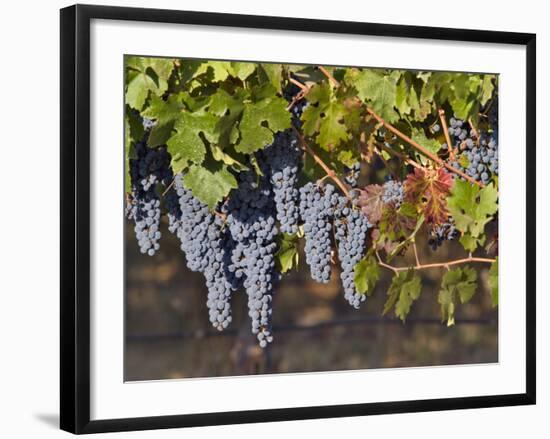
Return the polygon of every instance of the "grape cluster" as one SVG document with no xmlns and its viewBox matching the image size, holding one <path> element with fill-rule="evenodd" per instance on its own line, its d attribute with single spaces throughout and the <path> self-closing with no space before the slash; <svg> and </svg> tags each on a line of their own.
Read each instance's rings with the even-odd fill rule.
<svg viewBox="0 0 550 439">
<path fill-rule="evenodd" d="M 233 289 L 232 275 L 227 270 L 225 264 L 226 249 L 229 245 L 229 238 L 225 232 L 222 218 L 218 216 L 214 216 L 208 228 L 207 237 L 209 242 L 208 257 L 209 262 L 203 273 L 205 277 L 208 291 L 207 306 L 209 310 L 209 319 L 213 326 L 220 331 L 228 327 L 232 320 L 230 299 Z"/>
<path fill-rule="evenodd" d="M 181 216 L 182 214 L 179 201 L 179 196 L 174 186 L 175 182 L 173 177 L 173 182 L 167 183 L 168 190 L 166 191 L 164 199 L 165 207 L 167 212 L 167 216 L 169 221 L 168 230 L 172 233 L 177 235 L 178 231 L 181 227 Z"/>
<path fill-rule="evenodd" d="M 149 148 L 144 140 L 136 143 L 135 148 L 135 157 L 129 160 L 132 189 L 126 209 L 126 214 L 128 218 L 134 221 L 134 229 L 141 252 L 152 257 L 160 247 L 159 242 L 161 235 L 159 228 L 161 212 L 160 207 L 160 198 L 156 191 L 157 184 L 170 177 L 170 156 L 165 147 Z"/>
<path fill-rule="evenodd" d="M 275 254 L 278 246 L 275 241 L 277 233 L 276 220 L 276 211 L 271 190 L 266 177 L 259 178 L 252 172 L 248 171 L 238 174 L 238 189 L 234 192 L 223 210 L 227 215 L 227 223 L 231 237 L 229 259 L 227 269 L 232 275 L 232 287 L 237 288 L 242 285 L 245 289 L 248 297 L 249 316 L 252 321 L 252 331 L 257 337 L 260 347 L 266 347 L 273 339 L 271 327 L 272 304 L 274 287 L 280 278 L 275 266 Z"/>
<path fill-rule="evenodd" d="M 353 188 L 357 188 L 358 184 L 358 180 L 360 175 L 361 166 L 360 162 L 356 162 L 350 167 L 345 169 L 345 175 L 344 179 L 347 184 L 351 187 Z"/>
<path fill-rule="evenodd" d="M 399 208 L 403 202 L 404 198 L 404 190 L 403 183 L 398 181 L 393 180 L 389 180 L 383 184 L 383 192 L 381 198 L 384 203 L 391 205 L 396 208 Z"/>
<path fill-rule="evenodd" d="M 304 223 L 303 228 L 306 241 L 305 247 L 306 261 L 310 268 L 311 276 L 313 280 L 323 283 L 328 283 L 331 275 L 331 247 L 330 232 L 332 228 L 333 212 L 333 208 L 338 200 L 338 196 L 333 185 L 327 184 L 322 188 L 318 185 L 310 182 L 300 188 L 300 211 L 301 217 Z"/>
<path fill-rule="evenodd" d="M 160 213 L 160 201 L 157 197 L 152 197 L 150 192 L 149 192 L 134 201 L 129 215 L 135 222 L 134 230 L 141 253 L 153 256 L 160 247 L 159 241 L 161 237 L 161 232 L 159 231 Z"/>
<path fill-rule="evenodd" d="M 297 202 L 299 194 L 298 193 L 297 185 L 301 161 L 301 153 L 296 136 L 290 129 L 276 134 L 274 142 L 265 148 L 262 155 L 264 172 L 269 176 L 274 198 L 277 214 L 277 218 L 280 224 L 280 231 L 284 233 L 293 234 L 297 232 L 299 217 L 299 212 Z"/>
<path fill-rule="evenodd" d="M 179 199 L 179 204 L 181 215 L 178 220 L 176 232 L 181 244 L 181 249 L 185 254 L 188 268 L 193 271 L 200 272 L 205 276 L 208 293 L 207 303 L 210 321 L 215 328 L 219 330 L 225 329 L 231 321 L 230 301 L 232 289 L 232 282 L 225 269 L 224 262 L 225 251 L 228 244 L 228 238 L 225 232 L 222 219 L 210 212 L 209 207 L 193 196 L 191 192 L 183 186 L 181 175 L 177 174 L 174 179 L 175 190 Z"/>
<path fill-rule="evenodd" d="M 193 271 L 198 272 L 203 272 L 209 263 L 207 256 L 209 247 L 209 243 L 207 239 L 208 229 L 213 217 L 208 208 L 209 207 L 193 196 L 192 192 L 183 186 L 181 173 L 175 176 L 175 186 L 178 197 L 181 213 L 180 222 L 180 226 L 176 231 L 178 237 L 181 243 L 181 249 L 185 254 L 188 268 Z"/>
<path fill-rule="evenodd" d="M 348 303 L 358 310 L 360 304 L 366 300 L 366 295 L 357 292 L 354 281 L 356 264 L 362 259 L 365 249 L 368 229 L 371 227 L 365 215 L 353 205 L 349 206 L 349 201 L 346 197 L 342 196 L 339 198 L 337 207 L 335 211 L 335 235 L 338 247 L 338 255 L 342 270 L 340 275 L 344 290 L 344 296 Z"/>
<path fill-rule="evenodd" d="M 428 243 L 434 251 L 445 241 L 453 240 L 457 238 L 459 234 L 458 230 L 457 230 L 453 219 L 449 217 L 448 221 L 439 225 L 433 227 L 429 230 Z"/>
<path fill-rule="evenodd" d="M 487 184 L 490 181 L 491 175 L 498 175 L 498 154 L 497 131 L 493 131 L 493 133 L 482 132 L 478 133 L 472 129 L 468 130 L 468 125 L 462 120 L 451 118 L 450 121 L 449 134 L 455 142 L 454 148 L 462 152 L 460 157 L 454 162 L 451 165 L 462 170 L 468 175 L 477 181 Z M 463 168 L 462 164 L 466 160 L 467 166 Z"/>
<path fill-rule="evenodd" d="M 136 223 L 134 228 L 141 252 L 152 255 L 159 249 L 161 207 L 165 210 L 169 222 L 168 230 L 178 236 L 188 269 L 204 274 L 208 294 L 206 302 L 209 312 L 209 320 L 216 329 L 223 330 L 231 323 L 231 296 L 238 288 L 244 288 L 248 297 L 248 313 L 251 319 L 252 331 L 262 349 L 273 341 L 271 322 L 274 290 L 282 275 L 276 268 L 277 236 L 279 232 L 295 234 L 302 224 L 306 240 L 305 251 L 312 279 L 326 284 L 330 280 L 332 251 L 331 232 L 335 228 L 335 237 L 342 269 L 341 276 L 346 300 L 356 309 L 365 298 L 355 290 L 354 267 L 362 257 L 369 225 L 368 221 L 347 197 L 338 194 L 334 186 L 309 183 L 298 189 L 298 181 L 301 165 L 301 150 L 292 129 L 276 134 L 274 142 L 255 154 L 261 172 L 245 171 L 237 175 L 238 186 L 227 199 L 217 205 L 213 211 L 186 188 L 182 174 L 173 175 L 170 165 L 171 158 L 165 146 L 149 149 L 145 140 L 135 145 L 135 157 L 129 160 L 132 188 L 126 215 Z M 402 188 L 399 183 L 387 182 L 387 202 L 400 203 L 402 199 Z M 360 168 L 357 163 L 348 170 L 348 183 L 355 187 Z M 145 119 L 144 123 L 149 131 L 154 123 Z M 162 207 L 159 193 L 163 193 L 164 201 Z"/>
</svg>

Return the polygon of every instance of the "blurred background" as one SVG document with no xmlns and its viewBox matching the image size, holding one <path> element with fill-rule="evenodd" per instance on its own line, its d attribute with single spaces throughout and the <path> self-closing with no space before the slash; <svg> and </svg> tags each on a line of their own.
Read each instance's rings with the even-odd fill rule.
<svg viewBox="0 0 550 439">
<path fill-rule="evenodd" d="M 141 255 L 133 231 L 133 224 L 127 222 L 126 234 L 125 381 L 179 378 L 382 368 L 488 363 L 498 361 L 498 308 L 492 308 L 487 281 L 488 267 L 479 266 L 478 290 L 469 304 L 458 305 L 455 325 L 450 327 L 441 321 L 437 297 L 443 269 L 422 270 L 423 291 L 404 324 L 393 315 L 393 310 L 385 316 L 381 315 L 392 273 L 384 269 L 376 289 L 359 310 L 353 309 L 344 299 L 340 284 L 338 267 L 333 267 L 331 283 L 324 285 L 312 281 L 302 253 L 300 261 L 300 269 L 284 277 L 274 294 L 273 315 L 274 342 L 265 349 L 259 348 L 255 337 L 251 334 L 245 291 L 235 291 L 232 300 L 233 323 L 223 332 L 218 332 L 209 324 L 206 304 L 207 292 L 202 274 L 189 271 L 177 238 L 167 231 L 166 224 L 162 225 L 161 250 L 153 257 Z M 457 242 L 447 242 L 435 252 L 430 249 L 423 234 L 419 233 L 417 241 L 422 263 L 441 261 L 463 256 L 465 252 Z M 394 260 L 395 265 L 403 265 L 414 260 L 411 254 Z"/>
</svg>

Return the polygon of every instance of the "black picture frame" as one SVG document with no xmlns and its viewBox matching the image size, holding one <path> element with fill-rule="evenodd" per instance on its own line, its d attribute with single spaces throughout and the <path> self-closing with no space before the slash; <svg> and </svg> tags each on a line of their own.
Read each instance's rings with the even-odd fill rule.
<svg viewBox="0 0 550 439">
<path fill-rule="evenodd" d="M 536 249 L 535 213 L 536 113 L 536 34 L 473 30 L 275 17 L 102 6 L 76 5 L 60 10 L 61 86 L 61 193 L 61 272 L 60 427 L 75 434 L 167 428 L 338 417 L 536 404 L 536 323 L 535 319 Z M 146 417 L 122 419 L 90 420 L 90 140 L 90 23 L 92 19 L 135 21 L 331 33 L 512 44 L 526 46 L 526 143 L 527 147 L 526 236 L 526 392 L 515 394 L 343 405 Z"/>
</svg>

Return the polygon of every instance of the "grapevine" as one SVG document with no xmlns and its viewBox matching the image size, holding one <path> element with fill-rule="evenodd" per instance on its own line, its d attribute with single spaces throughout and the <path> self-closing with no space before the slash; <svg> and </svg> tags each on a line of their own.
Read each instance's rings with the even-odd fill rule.
<svg viewBox="0 0 550 439">
<path fill-rule="evenodd" d="M 234 294 L 246 293 L 251 330 L 262 349 L 274 341 L 272 326 L 277 286 L 289 272 L 300 268 L 299 252 L 303 251 L 311 278 L 319 283 L 339 282 L 346 303 L 357 309 L 375 292 L 382 268 L 394 275 L 382 314 L 393 311 L 403 322 L 421 293 L 423 269 L 441 269 L 442 285 L 438 298 L 442 319 L 452 326 L 457 300 L 453 291 L 471 290 L 479 270 L 488 272 L 493 298 L 498 298 L 496 277 L 498 258 L 489 242 L 498 220 L 498 79 L 496 75 L 274 64 L 138 57 L 125 59 L 126 77 L 125 90 L 126 216 L 131 222 L 140 251 L 149 257 L 161 250 L 163 227 L 177 236 L 188 268 L 204 275 L 210 324 L 220 331 L 231 325 L 231 299 Z M 465 255 L 456 259 L 422 263 L 418 250 L 422 235 L 435 256 L 444 245 L 461 245 Z M 456 276 L 444 275 L 457 269 Z"/>
</svg>

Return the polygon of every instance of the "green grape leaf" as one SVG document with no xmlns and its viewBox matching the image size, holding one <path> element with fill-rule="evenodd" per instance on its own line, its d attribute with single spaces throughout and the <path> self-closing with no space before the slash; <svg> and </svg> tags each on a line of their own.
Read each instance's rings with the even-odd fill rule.
<svg viewBox="0 0 550 439">
<path fill-rule="evenodd" d="M 489 277 L 488 281 L 491 292 L 492 304 L 495 308 L 498 304 L 498 299 L 499 301 L 498 294 L 498 256 L 491 265 L 489 272 Z"/>
<path fill-rule="evenodd" d="M 481 189 L 476 185 L 470 184 L 468 181 L 456 180 L 447 201 L 448 208 L 450 213 L 453 217 L 457 228 L 466 238 L 461 239 L 461 242 L 467 251 L 473 251 L 478 245 L 482 245 L 485 239 L 484 234 L 485 225 L 491 220 L 493 215 L 498 211 L 498 192 L 493 184 L 489 184 Z"/>
<path fill-rule="evenodd" d="M 342 142 L 348 141 L 350 137 L 347 126 L 344 122 L 344 118 L 348 115 L 348 111 L 344 105 L 334 94 L 332 89 L 328 83 L 323 83 L 314 85 L 308 94 L 308 100 L 311 104 L 306 108 L 301 117 L 303 122 L 303 132 L 308 136 L 313 136 L 317 133 L 316 140 L 320 147 L 328 151 L 337 147 Z"/>
<path fill-rule="evenodd" d="M 404 75 L 397 84 L 396 91 L 396 107 L 402 115 L 406 115 L 410 113 L 412 109 L 408 101 L 409 87 L 406 80 Z"/>
<path fill-rule="evenodd" d="M 316 139 L 320 146 L 328 150 L 336 146 L 350 138 L 346 126 L 342 122 L 346 114 L 346 110 L 344 106 L 335 101 L 325 108 L 324 114 L 321 118 L 319 133 Z"/>
<path fill-rule="evenodd" d="M 142 112 L 143 116 L 156 121 L 155 125 L 151 130 L 148 140 L 148 146 L 153 147 L 165 144 L 171 136 L 175 121 L 179 116 L 180 112 L 183 108 L 182 95 L 178 94 L 172 94 L 166 101 L 155 95 L 153 95 L 149 101 L 148 105 Z"/>
<path fill-rule="evenodd" d="M 494 90 L 493 79 L 496 78 L 492 75 L 484 75 L 483 77 L 482 88 L 482 94 L 480 100 L 480 105 L 484 106 L 491 98 Z"/>
<path fill-rule="evenodd" d="M 248 62 L 231 62 L 232 76 L 239 78 L 243 81 L 249 77 L 253 73 L 256 68 L 257 64 Z"/>
<path fill-rule="evenodd" d="M 236 159 L 226 152 L 221 148 L 218 145 L 212 144 L 210 146 L 212 157 L 216 160 L 224 163 L 234 170 L 238 172 L 249 170 L 249 168 L 241 162 Z"/>
<path fill-rule="evenodd" d="M 346 75 L 346 80 L 350 83 L 355 86 L 359 97 L 362 101 L 366 101 L 372 108 L 376 112 L 387 121 L 392 123 L 399 119 L 399 115 L 395 110 L 397 90 L 397 82 L 401 76 L 402 72 L 397 70 L 386 73 L 380 70 L 366 69 L 360 71 L 356 69 L 349 69 Z"/>
<path fill-rule="evenodd" d="M 458 299 L 462 304 L 466 303 L 471 299 L 475 292 L 477 287 L 477 272 L 468 266 L 463 268 L 458 268 L 447 271 L 443 277 L 441 287 L 438 296 L 438 302 L 441 307 L 442 322 L 446 320 L 448 326 L 454 325 L 455 321 L 454 314 L 455 316 L 456 303 Z"/>
<path fill-rule="evenodd" d="M 299 242 L 298 235 L 284 234 L 278 235 L 278 250 L 275 257 L 277 268 L 281 273 L 285 273 L 293 269 L 298 267 L 299 258 L 298 246 Z"/>
<path fill-rule="evenodd" d="M 273 97 L 252 103 L 246 103 L 244 107 L 242 118 L 239 124 L 239 129 L 241 136 L 240 141 L 236 144 L 235 148 L 238 152 L 247 153 L 251 153 L 263 148 L 273 142 L 274 133 L 291 127 L 291 114 L 286 110 L 287 102 L 283 98 Z"/>
<path fill-rule="evenodd" d="M 126 122 L 127 124 L 125 134 L 126 143 L 127 149 L 131 143 L 135 143 L 140 141 L 143 139 L 145 131 L 143 125 L 142 118 L 136 112 L 128 110 L 130 109 L 127 106 L 126 117 Z"/>
<path fill-rule="evenodd" d="M 419 103 L 419 107 L 414 114 L 414 120 L 422 122 L 432 113 L 433 107 L 435 107 L 434 97 L 440 88 L 440 84 L 445 82 L 441 80 L 441 73 L 422 72 L 417 74 L 417 78 L 422 81 L 422 86 L 420 90 Z"/>
<path fill-rule="evenodd" d="M 469 233 L 465 233 L 460 237 L 459 241 L 460 243 L 466 251 L 470 252 L 474 252 L 478 246 L 478 245 L 482 245 L 484 241 L 484 237 L 474 237 L 470 234 Z"/>
<path fill-rule="evenodd" d="M 133 111 L 129 111 L 129 107 L 126 107 L 125 128 L 125 190 L 127 193 L 131 192 L 131 184 L 129 160 L 134 157 L 134 145 L 142 139 L 144 135 L 144 130 L 141 117 Z"/>
<path fill-rule="evenodd" d="M 416 209 L 408 202 L 402 204 L 399 208 L 393 205 L 386 205 L 383 210 L 382 217 L 379 223 L 380 237 L 382 241 L 386 241 L 393 244 L 386 249 L 390 261 L 399 251 L 405 247 L 414 236 L 421 225 L 425 221 L 422 215 L 418 216 Z M 400 241 L 405 238 L 404 242 Z"/>
<path fill-rule="evenodd" d="M 413 111 L 418 111 L 420 108 L 420 103 L 417 89 L 413 85 L 411 72 L 404 72 L 397 84 L 395 104 L 396 107 L 402 115 L 409 115 Z"/>
<path fill-rule="evenodd" d="M 190 84 L 187 84 L 205 71 L 203 67 L 204 61 L 200 60 L 184 59 L 179 59 L 178 62 L 179 65 L 178 68 L 179 77 L 182 84 L 186 86 Z"/>
<path fill-rule="evenodd" d="M 380 269 L 377 260 L 371 255 L 367 255 L 356 264 L 354 268 L 354 281 L 356 289 L 360 294 L 366 294 L 370 296 L 373 292 L 376 285 L 380 277 Z"/>
<path fill-rule="evenodd" d="M 196 113 L 181 112 L 174 126 L 176 133 L 171 136 L 167 143 L 168 150 L 172 157 L 172 167 L 175 174 L 179 173 L 191 163 L 199 164 L 202 163 L 206 155 L 206 148 L 203 140 L 201 134 L 208 140 L 214 142 L 216 139 L 215 128 L 218 118 L 210 113 L 206 113 L 194 112 Z"/>
<path fill-rule="evenodd" d="M 438 153 L 442 146 L 442 144 L 436 139 L 431 139 L 427 138 L 423 129 L 414 128 L 412 132 L 412 139 L 429 151 L 434 154 Z M 417 155 L 422 164 L 425 165 L 431 161 L 427 157 L 420 153 L 417 154 Z"/>
<path fill-rule="evenodd" d="M 262 81 L 270 83 L 275 89 L 280 94 L 282 90 L 281 82 L 282 84 L 283 70 L 282 65 L 278 64 L 274 64 L 262 63 L 258 69 L 258 73 Z"/>
<path fill-rule="evenodd" d="M 479 104 L 477 100 L 477 97 L 473 95 L 465 99 L 459 98 L 450 98 L 449 100 L 453 109 L 454 114 L 456 118 L 463 119 L 468 119 L 472 114 L 476 112 L 479 107 Z"/>
<path fill-rule="evenodd" d="M 344 146 L 344 148 L 338 148 L 336 153 L 336 157 L 338 161 L 344 166 L 351 167 L 361 159 L 361 158 L 356 149 L 349 149 Z"/>
<path fill-rule="evenodd" d="M 430 81 L 432 74 L 432 72 L 418 72 L 416 76 L 417 76 L 417 78 L 421 80 L 425 83 L 427 83 Z"/>
<path fill-rule="evenodd" d="M 243 101 L 248 100 L 248 93 L 244 92 L 244 90 L 236 92 L 232 95 L 222 88 L 218 88 L 214 94 L 210 98 L 208 104 L 208 111 L 211 113 L 221 117 L 230 114 L 234 116 L 234 118 L 238 117 L 242 111 L 244 106 Z"/>
<path fill-rule="evenodd" d="M 160 96 L 168 89 L 168 78 L 169 78 L 174 66 L 173 60 L 168 59 L 145 57 L 128 57 L 125 59 L 127 74 L 126 81 L 127 87 L 125 96 L 127 104 L 138 110 L 142 109 L 150 92 L 155 95 Z"/>
<path fill-rule="evenodd" d="M 388 252 L 387 258 L 388 262 L 390 261 L 406 247 L 410 243 L 415 241 L 416 234 L 417 234 L 420 228 L 424 224 L 425 220 L 424 215 L 420 215 L 417 219 L 416 224 L 410 235 L 406 237 L 406 239 L 397 244 L 393 249 Z M 399 214 L 398 218 L 408 218 L 408 224 L 412 224 L 412 219 L 416 217 L 416 210 L 411 204 L 404 202 L 398 210 Z M 408 229 L 403 229 L 403 232 L 407 230 Z"/>
<path fill-rule="evenodd" d="M 166 144 L 172 135 L 174 124 L 174 120 L 164 123 L 155 125 L 151 130 L 148 140 L 148 145 L 151 147 L 156 147 L 161 145 Z"/>
<path fill-rule="evenodd" d="M 237 188 L 238 184 L 233 174 L 228 170 L 226 166 L 218 162 L 206 162 L 201 165 L 191 165 L 183 178 L 184 186 L 188 188 L 199 200 L 208 205 L 210 209 L 214 208 L 218 202 L 222 201 L 229 193 L 232 189 Z"/>
<path fill-rule="evenodd" d="M 205 74 L 211 78 L 212 82 L 218 82 L 225 81 L 229 76 L 233 74 L 233 70 L 230 62 L 224 61 L 208 61 L 201 64 L 195 73 L 195 77 Z"/>
<path fill-rule="evenodd" d="M 244 107 L 243 102 L 249 98 L 249 93 L 242 89 L 236 92 L 232 95 L 219 87 L 211 98 L 209 104 L 209 112 L 219 117 L 215 130 L 218 136 L 218 143 L 221 148 L 226 148 L 237 143 L 240 136 L 237 123 L 241 118 Z"/>
<path fill-rule="evenodd" d="M 388 297 L 383 310 L 384 315 L 393 308 L 395 307 L 395 315 L 401 319 L 404 322 L 411 309 L 413 302 L 419 298 L 422 288 L 421 277 L 412 269 L 405 271 L 401 271 L 394 276 L 391 284 L 387 293 Z"/>
<path fill-rule="evenodd" d="M 446 100 L 451 106 L 455 117 L 466 120 L 470 118 L 474 121 L 477 121 L 480 104 L 484 99 L 485 93 L 489 92 L 490 84 L 484 84 L 483 79 L 485 75 L 480 75 L 452 73 L 439 73 L 434 75 L 439 93 L 437 100 L 441 106 Z"/>
<path fill-rule="evenodd" d="M 463 73 L 456 73 L 453 75 L 451 75 L 452 80 L 449 84 L 454 92 L 454 96 L 458 99 L 465 99 L 469 96 L 470 92 L 470 75 Z"/>
</svg>

